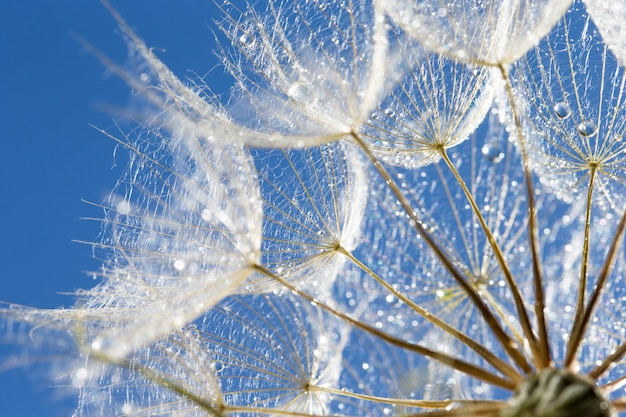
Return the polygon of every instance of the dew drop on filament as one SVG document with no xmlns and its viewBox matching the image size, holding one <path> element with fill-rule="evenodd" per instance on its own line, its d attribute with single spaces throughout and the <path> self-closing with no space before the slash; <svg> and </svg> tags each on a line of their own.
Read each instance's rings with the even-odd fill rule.
<svg viewBox="0 0 626 417">
<path fill-rule="evenodd" d="M 596 134 L 597 132 L 597 128 L 594 122 L 587 120 L 585 120 L 580 123 L 577 127 L 578 131 L 580 135 L 586 137 L 590 137 Z"/>
<path fill-rule="evenodd" d="M 486 144 L 481 148 L 482 155 L 490 161 L 496 163 L 500 162 L 503 159 L 504 155 L 501 151 L 500 147 L 495 144 Z"/>
<path fill-rule="evenodd" d="M 555 104 L 554 109 L 555 114 L 560 118 L 563 119 L 567 118 L 570 114 L 570 109 L 567 103 L 563 102 L 558 102 L 560 103 Z"/>
<path fill-rule="evenodd" d="M 250 47 L 254 45 L 254 39 L 249 35 L 244 33 L 239 37 L 239 41 L 243 47 Z"/>
<path fill-rule="evenodd" d="M 184 260 L 179 259 L 175 261 L 173 265 L 174 267 L 177 271 L 181 271 L 185 268 L 186 264 Z"/>
<path fill-rule="evenodd" d="M 126 215 L 130 214 L 131 208 L 131 206 L 129 202 L 125 200 L 121 200 L 116 206 L 116 210 L 118 214 L 122 215 Z"/>
</svg>

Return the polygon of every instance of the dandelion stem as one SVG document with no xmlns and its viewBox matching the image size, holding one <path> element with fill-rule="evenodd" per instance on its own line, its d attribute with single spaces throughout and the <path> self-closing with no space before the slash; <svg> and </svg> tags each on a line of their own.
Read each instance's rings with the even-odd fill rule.
<svg viewBox="0 0 626 417">
<path fill-rule="evenodd" d="M 294 411 L 286 409 L 272 408 L 253 407 L 239 406 L 231 406 L 225 405 L 224 410 L 229 413 L 229 417 L 233 413 L 246 413 L 243 415 L 259 415 L 266 416 L 270 415 L 275 416 L 302 417 L 332 417 L 327 415 L 313 414 Z"/>
<path fill-rule="evenodd" d="M 615 363 L 621 359 L 626 353 L 626 343 L 622 343 L 613 353 L 606 357 L 602 363 L 588 373 L 589 377 L 593 379 L 597 379 L 605 372 Z"/>
<path fill-rule="evenodd" d="M 509 313 L 503 309 L 503 307 L 495 297 L 488 291 L 483 291 L 481 294 L 483 298 L 487 301 L 498 317 L 499 317 L 504 321 L 508 328 L 512 333 L 514 338 L 517 339 L 520 344 L 524 343 L 523 335 L 510 323 L 506 322 L 511 320 L 509 318 Z"/>
<path fill-rule="evenodd" d="M 212 404 L 205 399 L 191 392 L 182 386 L 170 380 L 166 377 L 143 365 L 126 359 L 114 359 L 90 349 L 89 353 L 93 358 L 105 363 L 111 364 L 128 370 L 132 372 L 137 372 L 151 381 L 172 391 L 197 405 L 212 416 L 217 417 L 227 417 L 224 413 L 224 406 L 220 404 L 216 405 Z"/>
<path fill-rule="evenodd" d="M 454 401 L 453 404 L 458 404 L 463 406 L 457 408 L 453 407 L 446 410 L 440 410 L 403 415 L 406 417 L 485 417 L 492 417 L 497 416 L 499 412 L 503 409 L 506 404 L 505 402 L 491 401 L 478 401 L 474 402 Z"/>
<path fill-rule="evenodd" d="M 466 334 L 456 329 L 418 305 L 396 289 L 359 260 L 351 253 L 342 247 L 339 247 L 337 251 L 345 256 L 386 289 L 411 308 L 418 314 L 431 323 L 454 337 L 476 352 L 497 369 L 516 383 L 522 380 L 521 374 L 512 367 L 503 361 L 479 343 L 472 339 Z"/>
<path fill-rule="evenodd" d="M 583 317 L 581 321 L 579 338 L 581 339 L 587 327 L 598 300 L 601 292 L 607 280 L 614 262 L 617 250 L 626 226 L 626 210 L 621 218 L 619 225 L 615 234 L 599 276 L 598 282 L 593 291 Z M 626 343 L 622 343 L 615 352 L 607 357 L 602 363 L 588 374 L 593 378 L 597 378 L 608 369 L 609 366 L 619 360 L 626 352 Z M 576 343 L 575 349 L 581 344 Z M 573 353 L 575 356 L 576 350 Z"/>
<path fill-rule="evenodd" d="M 604 384 L 600 386 L 601 390 L 605 393 L 611 393 L 623 387 L 626 383 L 626 376 L 622 376 L 622 377 L 616 379 L 608 383 Z"/>
<path fill-rule="evenodd" d="M 538 346 L 536 341 L 536 337 L 531 326 L 529 317 L 523 302 L 519 288 L 505 260 L 501 249 L 494 237 L 482 214 L 465 182 L 452 162 L 449 158 L 445 148 L 441 147 L 439 152 L 448 167 L 454 176 L 464 193 L 478 220 L 497 259 L 499 265 L 511 290 L 516 308 L 525 337 L 529 340 L 531 348 L 536 356 L 538 356 Z"/>
<path fill-rule="evenodd" d="M 568 343 L 566 357 L 563 366 L 570 367 L 574 359 L 588 323 L 584 322 L 586 316 L 591 314 L 593 307 L 589 310 L 585 311 L 585 304 L 584 300 L 586 292 L 588 263 L 589 257 L 589 239 L 591 220 L 591 211 L 594 182 L 596 174 L 596 167 L 591 165 L 589 175 L 589 183 L 587 195 L 584 232 L 583 245 L 581 261 L 581 269 L 580 273 L 576 312 L 573 322 L 571 334 Z M 622 233 L 618 230 L 615 237 L 618 237 Z M 606 260 L 612 257 L 611 251 Z M 596 296 L 599 294 L 594 292 Z M 609 270 L 611 265 L 608 265 Z M 587 321 L 590 318 L 586 317 Z"/>
<path fill-rule="evenodd" d="M 373 335 L 390 344 L 416 353 L 435 360 L 450 367 L 468 375 L 499 387 L 511 390 L 515 388 L 516 384 L 508 379 L 505 379 L 482 368 L 441 352 L 433 350 L 393 336 L 381 331 L 350 316 L 337 310 L 296 287 L 282 278 L 261 265 L 253 265 L 252 268 L 278 282 L 294 293 L 304 298 L 316 306 L 321 308 L 339 318 L 364 331 Z"/>
<path fill-rule="evenodd" d="M 472 407 L 481 408 L 501 407 L 503 405 L 499 402 L 485 402 L 473 400 L 444 400 L 436 401 L 420 400 L 406 399 L 390 398 L 374 396 L 356 393 L 344 390 L 334 389 L 329 387 L 317 386 L 314 385 L 309 387 L 309 390 L 324 392 L 340 396 L 344 396 L 374 402 L 390 404 L 397 406 L 416 407 L 431 409 L 443 409 L 448 407 L 462 405 L 471 409 Z"/>
<path fill-rule="evenodd" d="M 431 409 L 444 408 L 449 406 L 454 402 L 451 400 L 431 401 L 393 398 L 381 397 L 356 393 L 340 389 L 335 389 L 328 387 L 313 385 L 309 386 L 309 391 L 315 391 L 328 393 L 336 395 L 359 399 L 373 402 L 389 404 L 397 406 L 422 407 Z"/>
<path fill-rule="evenodd" d="M 626 411 L 626 397 L 622 397 L 617 399 L 612 402 L 612 405 L 616 411 Z"/>
<path fill-rule="evenodd" d="M 413 225 L 421 236 L 439 259 L 454 279 L 463 289 L 468 295 L 507 353 L 518 365 L 525 372 L 530 372 L 531 368 L 526 359 L 524 354 L 519 350 L 519 347 L 503 329 L 491 311 L 487 307 L 474 288 L 469 285 L 444 252 L 437 244 L 434 239 L 425 229 L 407 199 L 384 167 L 363 141 L 358 134 L 353 132 L 352 136 L 356 143 L 365 153 L 389 187 L 402 206 L 403 209 L 412 221 Z"/>
<path fill-rule="evenodd" d="M 498 67 L 504 82 L 509 102 L 513 116 L 523 163 L 524 174 L 528 204 L 528 225 L 529 241 L 532 257 L 533 278 L 535 297 L 535 313 L 538 326 L 539 343 L 539 347 L 541 354 L 539 358 L 535 358 L 538 362 L 539 369 L 551 366 L 551 356 L 549 342 L 549 338 L 545 314 L 545 296 L 543 288 L 543 277 L 537 237 L 536 214 L 536 207 L 533 183 L 529 160 L 525 141 L 512 87 L 510 81 L 507 70 L 503 64 L 499 64 Z"/>
</svg>

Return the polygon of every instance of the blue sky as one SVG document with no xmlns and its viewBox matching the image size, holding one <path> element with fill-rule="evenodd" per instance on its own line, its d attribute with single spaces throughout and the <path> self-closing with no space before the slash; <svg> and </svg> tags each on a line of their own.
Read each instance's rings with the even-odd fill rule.
<svg viewBox="0 0 626 417">
<path fill-rule="evenodd" d="M 0 4 L 0 120 L 2 134 L 0 143 L 3 162 L 0 166 L 0 225 L 3 235 L 0 257 L 0 300 L 45 308 L 72 305 L 72 297 L 63 294 L 94 285 L 85 272 L 98 268 L 99 263 L 91 258 L 91 248 L 72 240 L 92 241 L 98 238 L 99 225 L 80 217 L 100 217 L 101 211 L 82 201 L 101 202 L 124 170 L 124 157 L 114 154 L 114 144 L 89 125 L 107 129 L 115 125 L 117 109 L 125 109 L 131 97 L 124 83 L 110 74 L 102 64 L 76 40 L 81 36 L 117 63 L 126 63 L 127 50 L 114 20 L 98 0 L 2 0 Z M 221 69 L 215 69 L 216 59 L 213 54 L 212 21 L 219 17 L 211 0 L 111 0 L 112 4 L 148 44 L 166 50 L 158 54 L 180 75 L 189 69 L 204 74 L 213 68 L 212 82 L 220 83 Z M 0 401 L 3 416 L 56 416 L 71 415 L 71 405 L 58 400 L 43 375 L 22 370 L 0 373 Z"/>
</svg>

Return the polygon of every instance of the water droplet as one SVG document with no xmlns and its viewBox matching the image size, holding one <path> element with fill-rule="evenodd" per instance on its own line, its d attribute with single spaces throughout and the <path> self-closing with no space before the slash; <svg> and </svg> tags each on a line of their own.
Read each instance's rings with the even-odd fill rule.
<svg viewBox="0 0 626 417">
<path fill-rule="evenodd" d="M 201 216 L 203 220 L 208 222 L 212 219 L 212 215 L 210 210 L 206 208 L 202 210 L 201 215 Z"/>
<path fill-rule="evenodd" d="M 296 83 L 293 83 L 289 88 L 287 92 L 288 96 L 293 100 L 302 100 L 304 95 L 304 89 L 300 84 Z"/>
<path fill-rule="evenodd" d="M 173 265 L 176 270 L 181 271 L 185 268 L 186 264 L 184 260 L 179 259 L 174 262 L 174 265 Z"/>
<path fill-rule="evenodd" d="M 245 33 L 239 37 L 239 41 L 243 47 L 249 47 L 253 46 L 255 42 L 253 37 Z"/>
<path fill-rule="evenodd" d="M 558 102 L 560 103 L 555 104 L 554 109 L 555 114 L 560 118 L 562 119 L 567 118 L 570 114 L 571 112 L 569 106 L 566 102 Z"/>
<path fill-rule="evenodd" d="M 103 350 L 103 343 L 104 345 L 102 338 L 98 336 L 95 339 L 91 344 L 91 349 L 96 352 Z"/>
<path fill-rule="evenodd" d="M 125 200 L 121 200 L 117 205 L 116 208 L 117 213 L 121 215 L 127 215 L 129 214 L 131 210 L 131 206 L 129 202 Z"/>
<path fill-rule="evenodd" d="M 582 122 L 577 126 L 577 127 L 579 134 L 585 137 L 590 137 L 596 134 L 597 132 L 597 128 L 594 122 L 592 121 L 586 120 Z"/>
<path fill-rule="evenodd" d="M 395 116 L 395 112 L 392 108 L 388 108 L 384 110 L 384 114 L 389 117 L 393 117 Z"/>
<path fill-rule="evenodd" d="M 83 387 L 89 376 L 89 371 L 85 368 L 80 368 L 76 370 L 72 376 L 72 384 L 75 388 L 79 388 Z"/>
<path fill-rule="evenodd" d="M 501 150 L 499 146 L 495 144 L 484 144 L 481 150 L 482 155 L 490 161 L 494 163 L 498 163 L 504 158 L 504 154 Z"/>
<path fill-rule="evenodd" d="M 371 115 L 371 118 L 375 120 L 379 119 L 380 116 L 379 115 L 377 112 L 373 112 Z"/>
</svg>

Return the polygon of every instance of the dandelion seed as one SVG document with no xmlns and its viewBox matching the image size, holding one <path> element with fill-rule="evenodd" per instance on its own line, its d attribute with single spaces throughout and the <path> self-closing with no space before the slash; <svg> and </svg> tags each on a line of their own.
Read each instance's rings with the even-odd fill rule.
<svg viewBox="0 0 626 417">
<path fill-rule="evenodd" d="M 146 83 L 142 77 L 136 78 L 115 67 L 116 72 L 160 110 L 164 128 L 176 130 L 182 127 L 199 140 L 215 141 L 225 144 L 234 142 L 263 147 L 299 147 L 330 142 L 344 137 L 361 126 L 396 73 L 386 65 L 389 54 L 383 13 L 376 4 L 356 7 L 348 1 L 336 4 L 332 12 L 318 2 L 298 2 L 288 8 L 270 2 L 263 17 L 249 5 L 244 13 L 228 2 L 222 7 L 230 9 L 220 27 L 229 42 L 235 45 L 235 49 L 223 50 L 224 66 L 238 81 L 239 93 L 231 101 L 240 103 L 241 108 L 227 112 L 201 81 L 190 81 L 188 86 L 174 75 L 132 31 L 114 11 L 123 31 L 130 38 L 129 45 L 152 75 L 146 80 L 158 80 L 157 84 Z M 331 21 L 324 29 L 289 23 L 303 19 L 320 20 L 327 16 L 339 16 L 339 21 Z M 328 39 L 342 39 L 331 47 Z M 308 37 L 312 42 L 301 42 Z M 248 108 L 241 103 L 249 101 Z"/>
<path fill-rule="evenodd" d="M 337 385 L 342 369 L 341 356 L 349 331 L 345 324 L 307 304 L 286 296 L 256 296 L 234 297 L 215 309 L 204 318 L 207 329 L 203 336 L 210 355 L 224 366 L 218 375 L 230 408 L 241 408 L 250 413 L 259 412 L 274 414 L 303 413 L 307 415 L 325 415 L 329 413 L 333 390 Z"/>
<path fill-rule="evenodd" d="M 249 6 L 242 12 L 229 2 L 223 7 L 230 10 L 220 27 L 231 44 L 234 33 L 245 32 L 257 39 L 254 50 L 242 49 L 231 50 L 223 48 L 224 64 L 238 82 L 241 98 L 237 100 L 239 116 L 261 131 L 271 130 L 280 133 L 274 146 L 293 146 L 295 142 L 288 143 L 289 137 L 300 135 L 301 145 L 309 145 L 336 140 L 357 130 L 377 104 L 394 72 L 387 64 L 389 57 L 387 36 L 382 11 L 377 2 L 365 4 L 342 1 L 331 4 L 319 1 L 299 1 L 292 4 L 281 4 L 271 1 L 263 13 Z M 306 21 L 317 22 L 315 26 L 297 23 Z M 247 110 L 242 103 L 248 103 Z"/>
<path fill-rule="evenodd" d="M 160 415 L 183 415 L 187 416 L 218 415 L 223 406 L 221 389 L 213 368 L 213 362 L 206 349 L 203 341 L 194 326 L 189 325 L 150 345 L 134 351 L 128 358 L 107 365 L 100 362 L 106 358 L 88 357 L 82 359 L 90 365 L 90 376 L 80 389 L 78 408 L 74 415 L 79 416 L 100 415 L 113 417 L 121 413 L 138 417 Z"/>
<path fill-rule="evenodd" d="M 82 294 L 84 308 L 70 313 L 77 317 L 94 322 L 116 323 L 95 331 L 92 347 L 105 356 L 119 358 L 173 331 L 201 315 L 226 296 L 234 292 L 248 278 L 253 276 L 251 266 L 258 262 L 260 257 L 262 212 L 260 191 L 250 157 L 246 151 L 236 146 L 225 148 L 198 142 L 185 136 L 167 138 L 148 130 L 144 133 L 162 144 L 149 149 L 141 149 L 132 143 L 124 143 L 133 153 L 128 173 L 128 189 L 119 191 L 133 200 L 133 212 L 112 213 L 104 223 L 111 233 L 109 240 L 98 246 L 113 251 L 113 256 L 102 272 L 104 280 L 102 284 Z"/>
<path fill-rule="evenodd" d="M 319 148 L 294 151 L 259 151 L 255 156 L 259 164 L 260 185 L 263 193 L 265 226 L 262 259 L 263 264 L 276 271 L 280 268 L 280 274 L 291 281 L 312 284 L 320 291 L 332 285 L 346 258 L 341 251 L 352 251 L 360 242 L 362 221 L 368 196 L 367 172 L 356 150 L 347 144 L 329 144 Z M 278 283 L 265 280 L 256 284 L 256 291 L 275 291 Z"/>
<path fill-rule="evenodd" d="M 500 0 L 478 1 L 448 1 L 442 9 L 440 1 L 420 0 L 410 0 L 392 1 L 384 1 L 384 7 L 393 19 L 397 23 L 409 34 L 420 41 L 429 49 L 465 62 L 493 66 L 515 62 L 543 37 L 570 6 L 572 0 L 532 0 L 512 1 Z"/>
<path fill-rule="evenodd" d="M 530 130 L 528 137 L 531 158 L 542 182 L 549 184 L 562 198 L 571 199 L 585 194 L 590 181 L 594 192 L 602 196 L 598 203 L 621 210 L 615 199 L 622 191 L 626 182 L 624 175 L 626 164 L 623 155 L 624 143 L 617 139 L 623 134 L 626 112 L 623 89 L 626 80 L 623 68 L 619 65 L 595 30 L 593 22 L 588 19 L 582 25 L 570 19 L 564 19 L 523 63 L 518 72 L 521 78 L 520 86 L 526 93 L 528 125 Z M 563 48 L 572 37 L 583 39 L 579 49 Z M 564 105 L 567 99 L 572 107 Z M 590 84 L 590 77 L 597 81 Z M 545 50 L 550 51 L 546 56 Z"/>
<path fill-rule="evenodd" d="M 375 118 L 362 131 L 371 150 L 385 162 L 406 167 L 416 167 L 438 161 L 441 157 L 441 150 L 451 148 L 463 141 L 474 131 L 483 120 L 492 104 L 494 89 L 492 85 L 494 80 L 493 73 L 490 69 L 473 70 L 464 65 L 436 55 L 424 53 L 418 45 L 409 42 L 404 53 L 406 59 L 412 63 L 406 75 L 381 104 L 383 117 Z"/>
</svg>

